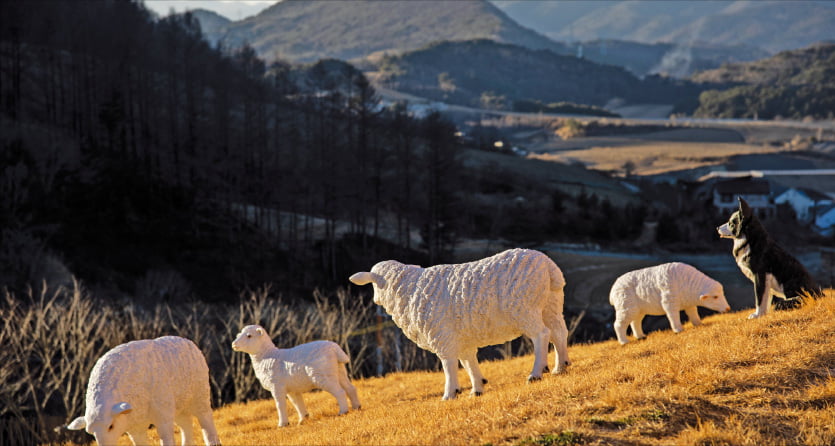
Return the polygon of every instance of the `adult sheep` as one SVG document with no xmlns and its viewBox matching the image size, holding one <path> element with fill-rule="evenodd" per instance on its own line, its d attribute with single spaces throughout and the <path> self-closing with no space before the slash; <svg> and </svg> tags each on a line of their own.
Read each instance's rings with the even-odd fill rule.
<svg viewBox="0 0 835 446">
<path fill-rule="evenodd" d="M 565 280 L 559 267 L 542 252 L 524 249 L 511 249 L 481 260 L 462 264 L 440 265 L 424 268 L 391 260 L 379 262 L 368 272 L 358 272 L 348 279 L 356 285 L 373 284 L 374 302 L 384 307 L 406 336 L 422 348 L 437 354 L 442 363 L 446 379 L 443 400 L 453 399 L 459 391 L 457 364 L 458 359 L 471 377 L 473 395 L 480 395 L 486 382 L 479 369 L 476 354 L 479 347 L 503 343 L 524 334 L 532 340 L 535 354 L 534 366 L 527 380 L 539 380 L 546 369 L 549 341 L 556 346 L 556 359 L 553 373 L 562 372 L 569 363 L 567 349 L 567 329 L 563 316 L 563 309 Z"/>
<path fill-rule="evenodd" d="M 210 399 L 209 372 L 204 356 L 195 344 L 187 339 L 171 335 L 150 340 L 138 340 L 119 345 L 104 354 L 96 363 L 91 373 L 87 389 L 85 416 L 77 418 L 68 425 L 68 429 L 77 430 L 84 429 L 94 436 L 98 445 L 115 445 L 122 433 L 128 433 L 133 444 L 150 444 L 148 429 L 150 424 L 155 424 L 163 446 L 174 445 L 174 423 L 180 427 L 183 445 L 194 445 L 192 417 L 196 416 L 203 432 L 204 441 L 208 445 L 220 444 L 213 420 Z"/>
<path fill-rule="evenodd" d="M 678 333 L 683 330 L 680 318 L 680 311 L 684 310 L 694 326 L 700 325 L 701 321 L 697 310 L 698 305 L 720 312 L 725 312 L 731 310 L 725 297 L 722 285 L 690 265 L 678 262 L 673 262 L 627 272 L 616 279 L 610 291 L 609 302 L 616 310 L 614 327 L 618 340 L 622 345 L 627 343 L 627 327 L 631 325 L 633 334 L 638 340 L 645 337 L 641 325 L 644 315 L 666 315 L 674 332 Z"/>
</svg>

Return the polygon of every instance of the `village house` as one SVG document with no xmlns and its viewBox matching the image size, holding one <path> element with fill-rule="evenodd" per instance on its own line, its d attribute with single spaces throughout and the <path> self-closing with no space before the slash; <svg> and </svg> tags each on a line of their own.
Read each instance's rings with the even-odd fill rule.
<svg viewBox="0 0 835 446">
<path fill-rule="evenodd" d="M 758 216 L 763 219 L 774 217 L 776 214 L 776 206 L 771 196 L 771 186 L 768 180 L 748 176 L 715 182 L 713 189 L 713 205 L 724 215 L 729 215 L 739 208 L 737 197 L 743 198 L 751 207 Z"/>
<path fill-rule="evenodd" d="M 823 205 L 829 205 L 834 203 L 832 197 L 813 189 L 801 187 L 791 187 L 776 196 L 774 200 L 775 204 L 786 204 L 791 207 L 794 211 L 798 221 L 805 223 L 815 222 L 818 216 L 816 211 Z"/>
</svg>

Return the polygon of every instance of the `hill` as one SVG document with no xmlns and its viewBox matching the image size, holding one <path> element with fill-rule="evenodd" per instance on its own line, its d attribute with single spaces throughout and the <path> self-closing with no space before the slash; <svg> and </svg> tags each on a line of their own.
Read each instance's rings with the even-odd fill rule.
<svg viewBox="0 0 835 446">
<path fill-rule="evenodd" d="M 484 40 L 461 42 L 439 42 L 418 50 L 399 55 L 382 57 L 376 64 L 379 74 L 377 80 L 387 87 L 440 101 L 485 108 L 513 110 L 518 101 L 540 101 L 546 103 L 563 101 L 589 105 L 602 106 L 614 98 L 624 99 L 628 102 L 667 103 L 675 98 L 682 103 L 698 94 L 690 85 L 656 77 L 640 79 L 622 67 L 603 65 L 572 56 L 559 55 L 547 50 L 536 50 Z"/>
<path fill-rule="evenodd" d="M 226 46 L 237 47 L 248 41 L 261 57 L 268 59 L 280 58 L 298 62 L 308 62 L 323 58 L 336 58 L 346 60 L 364 57 L 377 52 L 397 52 L 416 49 L 438 40 L 453 40 L 490 39 L 537 49 L 548 49 L 558 52 L 565 52 L 565 47 L 529 29 L 520 26 L 500 10 L 485 0 L 446 1 L 430 0 L 417 2 L 401 0 L 391 1 L 306 1 L 286 0 L 273 5 L 255 16 L 229 24 L 206 35 L 212 41 L 223 40 Z"/>
<path fill-rule="evenodd" d="M 201 9 L 197 9 L 189 11 L 194 18 L 198 20 L 202 31 L 205 36 L 216 36 L 210 41 L 215 42 L 224 35 L 223 28 L 233 22 L 232 21 L 221 15 L 209 10 Z"/>
<path fill-rule="evenodd" d="M 277 429 L 275 404 L 268 399 L 224 406 L 214 413 L 223 444 L 423 444 L 604 445 L 741 445 L 745 444 L 794 445 L 819 445 L 835 443 L 835 429 L 830 421 L 835 417 L 835 330 L 831 322 L 835 314 L 835 292 L 828 290 L 828 298 L 812 302 L 798 310 L 777 312 L 758 320 L 746 320 L 749 310 L 707 317 L 701 327 L 686 325 L 683 333 L 673 334 L 669 329 L 651 333 L 646 340 L 619 346 L 615 340 L 568 347 L 572 364 L 566 374 L 545 376 L 541 383 L 525 384 L 532 360 L 531 356 L 482 363 L 482 369 L 489 382 L 483 397 L 469 397 L 468 381 L 462 371 L 463 394 L 456 401 L 440 401 L 444 379 L 441 372 L 407 372 L 355 381 L 364 408 L 339 417 L 333 397 L 323 392 L 304 395 L 312 417 L 299 424 Z M 291 423 L 296 423 L 296 413 L 290 413 Z"/>
<path fill-rule="evenodd" d="M 689 45 L 706 43 L 725 46 L 742 45 L 762 48 L 772 52 L 802 47 L 817 41 L 835 38 L 835 29 L 831 25 L 835 19 L 835 4 L 824 1 L 749 1 L 715 2 L 689 1 L 658 2 L 654 1 L 536 2 L 510 0 L 493 2 L 515 20 L 555 40 L 566 41 L 585 41 L 601 39 L 629 40 L 647 43 L 664 42 Z"/>
<path fill-rule="evenodd" d="M 720 67 L 724 63 L 750 61 L 768 57 L 771 54 L 758 48 L 742 45 L 729 46 L 704 44 L 683 45 L 662 42 L 648 43 L 607 39 L 574 43 L 574 46 L 583 57 L 597 63 L 622 66 L 639 76 L 650 74 L 661 74 L 681 78 L 687 77 L 696 72 Z"/>
<path fill-rule="evenodd" d="M 807 116 L 822 118 L 830 117 L 835 109 L 835 43 L 820 43 L 801 49 L 781 52 L 771 58 L 745 63 L 728 64 L 716 69 L 698 73 L 692 77 L 693 81 L 732 84 L 734 88 L 723 90 L 708 90 L 701 95 L 699 108 L 695 112 L 697 116 L 712 117 L 746 117 L 772 118 L 778 116 L 802 119 Z"/>
</svg>

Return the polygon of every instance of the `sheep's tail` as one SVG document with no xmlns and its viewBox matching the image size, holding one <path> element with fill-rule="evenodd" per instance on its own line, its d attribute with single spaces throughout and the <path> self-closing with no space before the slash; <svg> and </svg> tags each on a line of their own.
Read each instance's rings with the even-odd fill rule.
<svg viewBox="0 0 835 446">
<path fill-rule="evenodd" d="M 334 349 L 338 363 L 346 364 L 350 362 L 350 357 L 345 353 L 341 347 L 334 343 L 335 348 Z"/>
<path fill-rule="evenodd" d="M 556 292 L 563 291 L 566 284 L 565 279 L 561 270 L 556 264 L 553 260 L 546 256 L 546 259 L 548 264 L 550 280 L 550 286 L 551 290 Z"/>
</svg>

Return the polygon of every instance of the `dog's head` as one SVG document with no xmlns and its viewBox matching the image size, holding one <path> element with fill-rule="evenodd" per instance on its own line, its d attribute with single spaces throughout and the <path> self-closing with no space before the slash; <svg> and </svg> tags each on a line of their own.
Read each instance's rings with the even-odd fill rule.
<svg viewBox="0 0 835 446">
<path fill-rule="evenodd" d="M 716 228 L 721 238 L 741 238 L 743 235 L 743 229 L 750 222 L 753 217 L 752 210 L 745 200 L 740 197 L 739 199 L 739 209 L 732 214 L 727 222 L 721 226 Z"/>
</svg>

